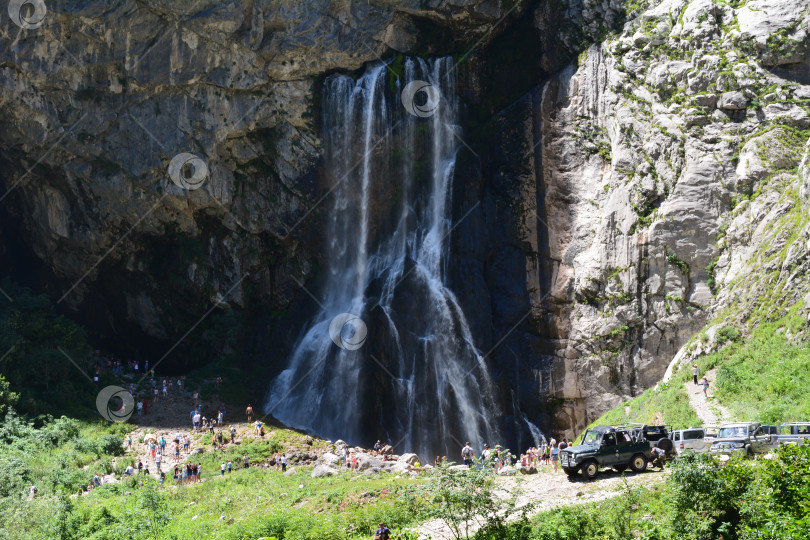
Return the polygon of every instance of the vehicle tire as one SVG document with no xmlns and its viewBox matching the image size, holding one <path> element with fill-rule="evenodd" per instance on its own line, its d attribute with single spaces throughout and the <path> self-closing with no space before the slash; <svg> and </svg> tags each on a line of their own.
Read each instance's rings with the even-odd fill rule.
<svg viewBox="0 0 810 540">
<path fill-rule="evenodd" d="M 628 465 L 617 465 L 612 467 L 616 472 L 621 473 L 625 471 L 628 467 Z"/>
<path fill-rule="evenodd" d="M 754 453 L 750 446 L 748 446 L 746 450 L 746 457 L 751 458 L 755 457 L 754 456 Z"/>
<path fill-rule="evenodd" d="M 595 460 L 591 460 L 586 462 L 582 466 L 582 474 L 589 480 L 593 480 L 598 476 L 599 472 L 599 463 Z"/>
<path fill-rule="evenodd" d="M 648 460 L 644 455 L 639 453 L 633 456 L 631 460 L 630 467 L 635 472 L 641 472 L 645 471 L 648 465 Z"/>
<path fill-rule="evenodd" d="M 569 476 L 575 476 L 577 473 L 577 468 L 563 467 L 564 472 Z"/>
<path fill-rule="evenodd" d="M 661 449 L 665 451 L 666 453 L 670 453 L 673 449 L 673 442 L 669 439 L 664 438 L 666 439 L 661 439 L 657 442 L 656 446 Z"/>
</svg>

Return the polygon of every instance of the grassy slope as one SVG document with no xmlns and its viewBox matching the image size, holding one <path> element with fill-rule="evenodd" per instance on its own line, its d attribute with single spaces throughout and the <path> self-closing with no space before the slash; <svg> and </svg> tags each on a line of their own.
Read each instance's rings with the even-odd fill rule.
<svg viewBox="0 0 810 540">
<path fill-rule="evenodd" d="M 790 210 L 780 217 L 766 233 L 767 238 L 753 239 L 761 245 L 753 258 L 757 266 L 727 286 L 732 299 L 705 328 L 720 324 L 727 325 L 718 332 L 726 340 L 719 351 L 695 359 L 701 373 L 718 368 L 714 394 L 736 419 L 773 423 L 810 420 L 810 399 L 805 381 L 810 370 L 810 342 L 807 333 L 808 323 L 802 311 L 801 299 L 809 285 L 804 280 L 790 281 L 783 269 L 791 250 L 799 248 L 804 241 L 801 235 L 810 218 L 796 189 L 797 181 L 794 170 L 763 182 L 751 198 L 756 198 L 766 191 L 775 189 L 780 195 L 779 204 L 790 204 Z M 669 383 L 650 390 L 602 415 L 592 425 L 632 422 L 652 422 L 658 412 L 663 413 L 665 422 L 676 427 L 699 425 L 700 421 L 690 406 L 683 384 L 691 378 L 691 369 L 682 369 L 675 373 Z M 692 345 L 708 339 L 704 330 L 693 338 Z"/>
<path fill-rule="evenodd" d="M 373 478 L 343 474 L 329 478 L 314 479 L 309 475 L 310 467 L 288 477 L 269 469 L 239 469 L 219 479 L 219 465 L 224 457 L 235 458 L 247 449 L 254 463 L 281 447 L 284 441 L 299 435 L 285 430 L 276 430 L 274 437 L 266 441 L 250 442 L 226 453 L 207 451 L 198 458 L 203 464 L 204 483 L 177 487 L 170 482 L 157 492 L 169 518 L 159 538 L 178 538 L 252 539 L 277 535 L 287 540 L 318 538 L 350 539 L 367 537 L 379 521 L 387 521 L 393 529 L 414 524 L 421 504 L 410 495 L 411 488 L 421 483 L 421 479 Z M 120 484 L 108 484 L 78 498 L 68 498 L 79 483 L 86 486 L 95 472 L 122 471 L 129 458 L 121 456 L 113 466 L 113 459 L 120 454 L 121 435 L 131 427 L 124 424 L 92 423 L 65 419 L 53 422 L 52 427 L 34 429 L 21 422 L 6 423 L 1 437 L 10 442 L 0 461 L 0 538 L 52 538 L 137 539 L 150 537 L 143 500 L 149 486 L 142 485 L 143 477 L 125 478 Z M 40 490 L 35 501 L 28 501 L 23 497 L 32 482 Z"/>
</svg>

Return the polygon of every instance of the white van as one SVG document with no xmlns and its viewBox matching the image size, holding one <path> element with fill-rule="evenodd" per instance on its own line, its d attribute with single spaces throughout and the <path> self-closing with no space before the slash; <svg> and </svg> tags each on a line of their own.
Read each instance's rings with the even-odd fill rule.
<svg viewBox="0 0 810 540">
<path fill-rule="evenodd" d="M 675 450 L 678 456 L 688 450 L 697 453 L 707 452 L 710 447 L 710 443 L 706 441 L 706 432 L 704 428 L 692 428 L 677 430 L 672 432 L 672 438 Z"/>
</svg>

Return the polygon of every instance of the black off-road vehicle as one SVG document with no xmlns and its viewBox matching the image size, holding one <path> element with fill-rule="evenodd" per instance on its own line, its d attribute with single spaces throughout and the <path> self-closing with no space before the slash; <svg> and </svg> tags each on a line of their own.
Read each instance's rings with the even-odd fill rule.
<svg viewBox="0 0 810 540">
<path fill-rule="evenodd" d="M 566 448 L 560 452 L 560 463 L 563 469 L 569 476 L 573 476 L 580 472 L 588 479 L 595 479 L 601 467 L 610 467 L 621 473 L 629 467 L 636 472 L 644 471 L 652 457 L 650 442 L 646 440 L 637 440 L 631 430 L 606 426 L 597 426 L 586 431 L 579 445 Z"/>
</svg>

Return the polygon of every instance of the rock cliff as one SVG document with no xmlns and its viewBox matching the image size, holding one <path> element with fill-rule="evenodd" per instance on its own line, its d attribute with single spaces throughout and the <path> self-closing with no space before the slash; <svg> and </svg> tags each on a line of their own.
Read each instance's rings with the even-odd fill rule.
<svg viewBox="0 0 810 540">
<path fill-rule="evenodd" d="M 545 430 L 575 431 L 610 407 L 656 383 L 679 351 L 726 304 L 760 252 L 759 240 L 772 212 L 792 212 L 802 204 L 798 167 L 810 129 L 810 56 L 808 52 L 808 6 L 803 0 L 669 0 L 645 2 L 448 0 L 276 2 L 134 2 L 63 3 L 49 9 L 41 27 L 26 30 L 2 18 L 0 73 L 0 240 L 1 270 L 33 283 L 113 345 L 155 358 L 200 324 L 169 362 L 178 370 L 233 349 L 230 328 L 251 329 L 251 346 L 271 372 L 280 368 L 312 306 L 303 284 L 317 285 L 323 274 L 320 240 L 325 226 L 317 201 L 328 191 L 321 169 L 320 92 L 324 76 L 336 71 L 353 72 L 382 57 L 455 54 L 460 63 L 459 90 L 465 109 L 464 139 L 455 180 L 452 285 L 493 368 L 503 404 L 517 406 Z M 166 174 L 172 158 L 183 151 L 200 156 L 209 172 L 201 189 L 185 190 Z M 571 66 L 562 67 L 566 54 L 596 40 Z M 784 236 L 779 243 L 787 250 L 797 238 Z"/>
<path fill-rule="evenodd" d="M 664 0 L 626 24 L 622 32 L 580 54 L 578 65 L 571 65 L 504 114 L 524 118 L 524 124 L 507 122 L 507 133 L 524 141 L 513 155 L 530 164 L 520 183 L 525 190 L 537 193 L 537 210 L 528 204 L 522 217 L 526 242 L 533 247 L 526 259 L 535 318 L 546 321 L 537 350 L 553 357 L 529 378 L 543 381 L 544 397 L 556 405 L 552 424 L 576 431 L 607 409 L 657 383 L 676 354 L 704 324 L 729 303 L 729 288 L 748 290 L 740 282 L 762 261 L 753 256 L 773 239 L 773 251 L 788 250 L 788 258 L 770 263 L 794 271 L 807 248 L 792 247 L 802 234 L 780 224 L 779 242 L 772 238 L 777 217 L 801 206 L 797 170 L 810 129 L 810 101 L 808 41 L 809 18 L 807 2 L 778 0 L 739 2 Z M 746 284 L 766 290 L 772 283 Z"/>
</svg>

